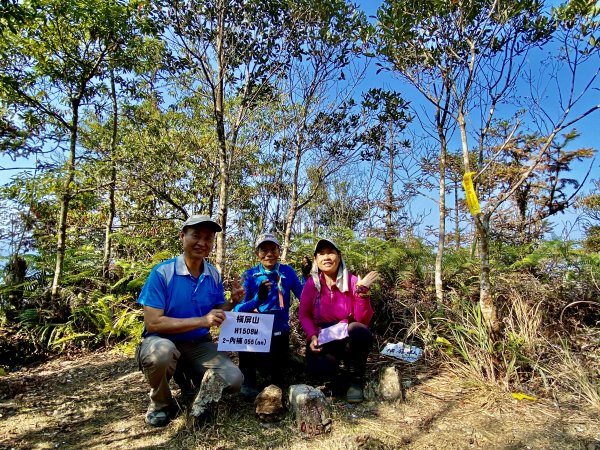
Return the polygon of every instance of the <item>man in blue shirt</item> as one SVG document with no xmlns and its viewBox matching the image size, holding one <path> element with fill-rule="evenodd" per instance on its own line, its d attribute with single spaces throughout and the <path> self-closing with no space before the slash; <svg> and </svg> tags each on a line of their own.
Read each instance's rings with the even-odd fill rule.
<svg viewBox="0 0 600 450">
<path fill-rule="evenodd" d="M 145 329 L 138 357 L 140 365 L 151 388 L 150 395 L 151 402 L 146 415 L 146 423 L 155 426 L 166 426 L 177 410 L 169 387 L 169 381 L 173 376 L 182 389 L 197 388 L 216 376 L 220 377 L 222 383 L 228 390 L 239 391 L 244 376 L 235 364 L 223 353 L 218 352 L 216 346 L 212 341 L 209 330 L 213 326 L 218 327 L 225 319 L 224 310 L 228 310 L 244 296 L 243 288 L 239 285 L 231 291 L 231 304 L 226 303 L 221 277 L 217 269 L 205 260 L 213 248 L 216 232 L 221 232 L 221 227 L 207 216 L 193 215 L 184 222 L 179 236 L 183 247 L 182 255 L 159 264 L 153 268 L 138 299 L 138 303 L 143 304 Z M 190 382 L 193 386 L 184 386 Z"/>
<path fill-rule="evenodd" d="M 288 365 L 290 328 L 289 323 L 289 311 L 291 303 L 291 291 L 299 300 L 302 290 L 302 284 L 293 268 L 279 262 L 280 254 L 280 246 L 276 237 L 272 234 L 267 233 L 259 236 L 255 245 L 255 250 L 259 263 L 242 274 L 245 295 L 244 300 L 235 306 L 234 310 L 238 312 L 254 312 L 274 315 L 273 328 L 270 351 L 266 353 L 258 352 L 239 352 L 239 366 L 244 375 L 244 383 L 241 389 L 242 395 L 248 398 L 254 398 L 259 392 L 257 382 L 257 370 L 267 378 L 269 382 L 278 386 L 283 389 L 284 379 L 284 372 Z"/>
</svg>

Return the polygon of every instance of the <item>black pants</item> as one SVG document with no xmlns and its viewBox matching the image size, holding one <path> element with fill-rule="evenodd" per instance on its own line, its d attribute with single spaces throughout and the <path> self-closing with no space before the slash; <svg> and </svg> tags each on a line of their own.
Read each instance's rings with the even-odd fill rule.
<svg viewBox="0 0 600 450">
<path fill-rule="evenodd" d="M 250 386 L 258 388 L 263 387 L 270 384 L 274 384 L 283 389 L 285 388 L 285 372 L 289 364 L 289 344 L 290 332 L 281 332 L 281 334 L 272 336 L 270 352 L 239 352 L 239 367 L 244 376 L 244 384 Z M 257 371 L 266 382 L 259 386 L 257 385 Z"/>
<path fill-rule="evenodd" d="M 322 345 L 320 352 L 313 352 L 307 343 L 306 356 L 306 360 L 309 373 L 320 380 L 325 381 L 338 381 L 336 379 L 341 361 L 344 361 L 347 369 L 350 383 L 363 385 L 366 369 L 366 364 L 368 355 L 371 350 L 373 338 L 371 333 L 367 326 L 359 322 L 353 322 L 348 327 L 348 335 L 345 339 L 332 341 Z"/>
</svg>

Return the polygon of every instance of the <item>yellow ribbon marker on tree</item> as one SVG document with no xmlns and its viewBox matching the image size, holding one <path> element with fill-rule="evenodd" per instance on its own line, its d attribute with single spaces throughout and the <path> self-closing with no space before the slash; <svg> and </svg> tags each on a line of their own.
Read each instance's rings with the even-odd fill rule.
<svg viewBox="0 0 600 450">
<path fill-rule="evenodd" d="M 475 216 L 481 212 L 480 206 L 475 192 L 473 184 L 472 177 L 475 172 L 468 172 L 463 175 L 463 179 L 462 183 L 466 196 L 466 201 L 469 208 L 471 215 Z"/>
</svg>

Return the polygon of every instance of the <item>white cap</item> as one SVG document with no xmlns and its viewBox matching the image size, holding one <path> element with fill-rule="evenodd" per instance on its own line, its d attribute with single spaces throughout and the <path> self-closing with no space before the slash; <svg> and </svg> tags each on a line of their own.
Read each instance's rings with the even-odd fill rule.
<svg viewBox="0 0 600 450">
<path fill-rule="evenodd" d="M 321 248 L 325 246 L 325 244 L 327 244 L 331 246 L 340 253 L 341 253 L 341 251 L 337 245 L 332 239 L 326 238 L 322 238 L 317 242 L 314 248 L 314 253 L 312 254 L 316 255 L 317 251 Z"/>
<path fill-rule="evenodd" d="M 184 228 L 199 225 L 204 225 L 209 228 L 216 232 L 222 231 L 221 226 L 207 215 L 191 215 L 182 225 L 181 230 L 183 231 Z"/>
</svg>

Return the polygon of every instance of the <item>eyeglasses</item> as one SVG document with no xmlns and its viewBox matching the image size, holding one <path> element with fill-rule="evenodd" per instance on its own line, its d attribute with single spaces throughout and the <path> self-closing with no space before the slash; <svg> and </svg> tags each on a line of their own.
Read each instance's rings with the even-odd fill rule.
<svg viewBox="0 0 600 450">
<path fill-rule="evenodd" d="M 259 256 L 265 256 L 270 253 L 274 254 L 275 255 L 279 253 L 280 252 L 279 247 L 275 246 L 276 247 L 260 248 L 259 248 L 257 252 Z"/>
</svg>

